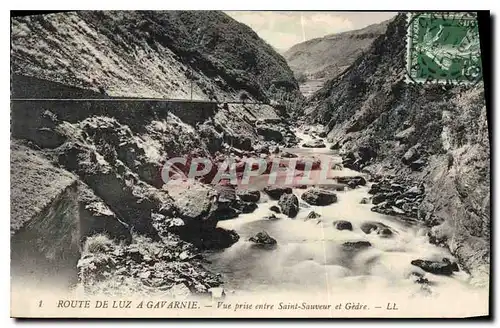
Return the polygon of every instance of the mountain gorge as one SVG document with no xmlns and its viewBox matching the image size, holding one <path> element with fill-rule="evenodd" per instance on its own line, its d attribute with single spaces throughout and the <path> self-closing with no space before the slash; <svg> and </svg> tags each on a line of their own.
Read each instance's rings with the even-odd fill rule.
<svg viewBox="0 0 500 328">
<path fill-rule="evenodd" d="M 303 75 L 312 80 L 325 78 L 332 79 L 339 75 L 367 50 L 375 39 L 384 33 L 387 27 L 388 21 L 376 24 L 373 24 L 358 30 L 344 32 L 325 36 L 320 38 L 316 38 L 294 45 L 283 54 L 289 65 L 296 75 L 296 76 Z"/>
<path fill-rule="evenodd" d="M 250 28 L 217 11 L 79 11 L 12 18 L 11 79 L 11 231 L 15 277 L 29 271 L 51 276 L 49 288 L 54 284 L 54 268 L 64 268 L 66 276 L 58 282 L 74 287 L 76 279 L 87 292 L 121 296 L 132 292 L 144 295 L 205 294 L 223 285 L 226 271 L 210 270 L 207 253 L 216 258 L 224 249 L 233 250 L 228 261 L 238 270 L 254 265 L 242 274 L 243 286 L 255 276 L 258 284 L 269 271 L 278 275 L 286 272 L 269 250 L 277 249 L 291 269 L 301 286 L 310 280 L 310 267 L 322 275 L 328 265 L 333 281 L 350 281 L 360 290 L 357 278 L 378 278 L 378 268 L 412 259 L 425 264 L 425 251 L 435 252 L 449 277 L 459 269 L 441 254 L 452 254 L 478 285 L 488 284 L 490 253 L 490 148 L 483 82 L 470 86 L 406 83 L 405 78 L 406 16 L 400 13 L 392 20 L 358 30 L 311 40 L 293 47 L 282 57 Z M 270 187 L 254 190 L 207 182 L 206 178 L 187 179 L 188 166 L 196 156 L 207 159 L 217 169 L 228 159 L 233 159 L 240 170 L 245 159 L 297 158 L 305 175 L 305 158 L 310 155 L 317 171 L 324 159 L 317 154 L 343 161 L 327 168 L 341 175 L 332 186 L 302 185 L 292 188 Z M 322 82 L 309 98 L 303 97 L 296 78 L 300 73 Z M 352 255 L 367 249 L 383 254 L 373 269 L 371 258 L 360 271 Z M 265 227 L 250 238 L 238 230 L 251 212 L 255 214 L 254 228 Z M 334 256 L 326 263 L 324 230 L 320 249 L 315 228 L 327 230 Z M 421 252 L 397 248 L 406 238 L 425 239 Z M 173 167 L 166 180 L 163 170 L 167 159 L 185 157 L 187 164 Z M 391 262 L 382 262 L 396 253 L 406 255 Z M 358 239 L 346 241 L 338 237 L 344 232 Z M 342 208 L 349 217 L 337 218 Z M 387 251 L 385 241 L 397 245 Z M 385 275 L 390 286 L 395 275 Z M 408 283 L 407 275 L 399 280 Z M 421 272 L 418 281 L 425 281 Z"/>
<path fill-rule="evenodd" d="M 387 28 L 388 20 L 377 24 L 373 24 L 361 29 L 352 31 L 329 35 L 319 38 L 312 39 L 295 45 L 282 54 L 284 56 L 299 82 L 302 94 L 307 98 L 311 96 L 324 85 L 325 82 L 336 77 L 341 74 L 358 58 L 364 54 L 376 38 L 383 34 Z"/>
<path fill-rule="evenodd" d="M 426 197 L 420 208 L 427 224 L 432 227 L 430 239 L 447 245 L 459 258 L 465 267 L 474 272 L 478 279 L 486 283 L 489 270 L 490 216 L 490 150 L 488 132 L 487 113 L 484 97 L 484 86 L 482 82 L 472 86 L 455 86 L 431 84 L 409 84 L 405 81 L 406 31 L 406 16 L 398 15 L 387 27 L 387 32 L 376 39 L 364 55 L 360 57 L 341 75 L 329 81 L 309 99 L 304 109 L 308 122 L 324 124 L 327 128 L 329 141 L 344 154 L 345 165 L 374 175 L 381 174 L 407 177 L 426 185 Z"/>
</svg>

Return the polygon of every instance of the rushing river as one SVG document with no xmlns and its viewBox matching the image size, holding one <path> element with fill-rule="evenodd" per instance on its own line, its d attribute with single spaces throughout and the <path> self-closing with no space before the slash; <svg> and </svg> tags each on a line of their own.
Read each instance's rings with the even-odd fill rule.
<svg viewBox="0 0 500 328">
<path fill-rule="evenodd" d="M 292 219 L 277 213 L 278 220 L 270 220 L 265 217 L 273 213 L 268 209 L 279 202 L 269 199 L 263 191 L 256 212 L 241 215 L 234 219 L 218 222 L 219 227 L 234 229 L 240 236 L 240 240 L 228 249 L 208 254 L 211 270 L 224 274 L 225 288 L 230 295 L 258 295 L 262 300 L 271 295 L 293 298 L 297 295 L 307 295 L 318 301 L 332 302 L 336 295 L 348 295 L 360 300 L 359 296 L 396 296 L 400 298 L 445 298 L 455 302 L 460 299 L 473 300 L 475 296 L 484 301 L 480 295 L 486 291 L 472 287 L 468 282 L 469 276 L 464 271 L 456 272 L 451 276 L 432 275 L 409 263 L 416 259 L 440 260 L 445 257 L 455 260 L 447 249 L 430 244 L 426 236 L 427 228 L 416 225 L 410 225 L 397 218 L 372 212 L 370 204 L 360 204 L 361 199 L 368 196 L 369 186 L 337 192 L 338 202 L 327 206 L 310 206 L 300 199 L 305 189 L 293 189 L 294 194 L 299 197 L 300 209 L 296 218 Z M 395 233 L 389 238 L 382 238 L 376 234 L 365 234 L 359 227 L 365 221 L 378 221 L 392 228 Z M 275 249 L 254 248 L 248 239 L 263 230 L 278 241 Z M 293 151 L 301 156 L 313 153 L 317 155 L 339 157 L 327 148 L 317 149 L 297 149 Z M 365 249 L 353 251 L 341 247 L 345 241 L 369 241 L 372 246 Z M 353 230 L 337 230 L 332 223 L 340 219 L 352 222 Z M 415 282 L 412 272 L 422 273 L 431 283 L 422 285 Z M 317 219 L 305 219 L 312 210 L 322 215 Z M 347 169 L 337 172 L 340 175 L 360 174 Z M 298 134 L 304 141 L 308 136 Z"/>
</svg>

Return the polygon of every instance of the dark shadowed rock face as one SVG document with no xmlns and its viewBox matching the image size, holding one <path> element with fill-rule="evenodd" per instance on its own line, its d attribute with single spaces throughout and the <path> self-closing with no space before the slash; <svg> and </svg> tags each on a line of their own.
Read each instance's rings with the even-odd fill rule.
<svg viewBox="0 0 500 328">
<path fill-rule="evenodd" d="M 337 196 L 334 192 L 327 190 L 314 188 L 309 190 L 302 194 L 301 199 L 307 203 L 311 205 L 325 206 L 337 202 Z"/>
<path fill-rule="evenodd" d="M 427 213 L 418 220 L 425 220 L 431 215 L 440 226 L 433 227 L 433 237 L 438 240 L 447 240 L 447 246 L 473 275 L 486 283 L 489 272 L 490 242 L 490 150 L 483 82 L 470 86 L 443 86 L 430 83 L 425 85 L 405 83 L 406 29 L 406 16 L 399 15 L 387 25 L 385 34 L 377 38 L 363 56 L 359 57 L 342 75 L 325 83 L 324 87 L 313 95 L 308 102 L 305 110 L 309 121 L 328 126 L 328 137 L 343 155 L 345 167 L 370 172 L 386 172 L 406 176 L 426 186 L 425 196 L 411 200 L 411 204 L 418 203 L 417 208 L 410 204 L 402 208 L 405 196 L 399 196 L 397 200 L 382 201 L 376 211 L 386 214 L 410 213 L 416 219 L 423 209 Z M 397 205 L 388 203 L 398 201 Z"/>
<path fill-rule="evenodd" d="M 88 236 L 96 234 L 105 234 L 111 238 L 119 241 L 123 241 L 126 243 L 130 243 L 132 238 L 130 231 L 130 227 L 124 222 L 120 220 L 116 214 L 108 207 L 104 201 L 96 196 L 88 186 L 81 182 L 79 189 L 79 198 L 78 196 L 79 206 L 80 232 L 83 241 Z"/>
<path fill-rule="evenodd" d="M 279 129 L 275 126 L 270 124 L 261 124 L 256 127 L 256 129 L 258 134 L 262 136 L 263 136 L 264 140 L 269 141 L 275 141 L 279 142 L 283 140 L 283 135 Z"/>
<path fill-rule="evenodd" d="M 299 210 L 299 204 L 297 196 L 293 194 L 283 194 L 280 198 L 278 204 L 280 206 L 281 210 L 282 213 L 292 218 L 296 217 L 297 214 Z"/>
<path fill-rule="evenodd" d="M 333 222 L 333 226 L 338 230 L 348 230 L 352 231 L 353 228 L 351 222 L 344 220 L 338 220 Z"/>
</svg>

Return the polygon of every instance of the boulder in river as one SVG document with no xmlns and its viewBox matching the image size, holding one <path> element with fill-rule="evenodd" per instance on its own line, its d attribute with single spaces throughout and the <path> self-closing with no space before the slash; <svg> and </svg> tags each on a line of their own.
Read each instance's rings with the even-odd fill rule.
<svg viewBox="0 0 500 328">
<path fill-rule="evenodd" d="M 458 265 L 454 262 L 452 262 L 444 257 L 442 261 L 435 261 L 425 260 L 419 259 L 411 261 L 411 264 L 421 268 L 425 271 L 428 272 L 439 275 L 451 275 L 455 271 L 459 271 Z"/>
<path fill-rule="evenodd" d="M 260 191 L 256 190 L 238 190 L 237 194 L 239 198 L 243 201 L 248 202 L 258 202 L 260 199 Z"/>
<path fill-rule="evenodd" d="M 221 228 L 217 227 L 217 228 L 198 231 L 198 235 L 193 231 L 184 231 L 184 233 L 180 235 L 182 239 L 191 243 L 197 247 L 201 249 L 223 249 L 228 247 L 235 243 L 239 240 L 239 235 L 233 230 L 228 230 Z"/>
<path fill-rule="evenodd" d="M 297 217 L 296 216 L 299 210 L 299 204 L 297 196 L 293 194 L 283 194 L 280 198 L 278 204 L 281 208 L 281 212 L 291 218 Z"/>
<path fill-rule="evenodd" d="M 360 202 L 360 204 L 369 204 L 370 201 L 369 200 L 367 197 L 363 197 Z"/>
<path fill-rule="evenodd" d="M 281 218 L 277 217 L 274 213 L 271 213 L 270 215 L 263 217 L 266 219 L 271 220 L 269 221 L 274 221 L 279 219 Z"/>
<path fill-rule="evenodd" d="M 322 216 L 314 211 L 312 211 L 310 212 L 309 213 L 306 218 L 306 220 L 311 219 L 316 219 Z"/>
<path fill-rule="evenodd" d="M 291 153 L 287 152 L 283 152 L 281 155 L 282 158 L 297 158 L 298 156 L 298 155 Z"/>
<path fill-rule="evenodd" d="M 322 139 L 316 139 L 309 141 L 303 144 L 302 143 L 302 147 L 307 148 L 325 148 L 326 146 L 323 141 Z"/>
<path fill-rule="evenodd" d="M 290 194 L 292 193 L 292 189 L 289 187 L 267 186 L 269 187 L 264 188 L 264 192 L 269 195 L 270 198 L 274 200 L 279 200 L 282 195 L 285 194 Z"/>
<path fill-rule="evenodd" d="M 370 233 L 375 232 L 382 237 L 387 237 L 392 236 L 393 232 L 391 228 L 388 226 L 380 222 L 374 221 L 369 221 L 363 223 L 360 228 L 363 232 L 367 234 L 372 234 Z"/>
<path fill-rule="evenodd" d="M 277 241 L 273 238 L 267 233 L 267 232 L 263 231 L 258 233 L 254 236 L 248 239 L 252 242 L 257 246 L 266 247 L 272 247 L 276 245 Z"/>
<path fill-rule="evenodd" d="M 254 202 L 237 201 L 233 206 L 239 211 L 242 213 L 251 213 L 255 211 L 258 207 L 258 205 Z"/>
<path fill-rule="evenodd" d="M 338 220 L 333 222 L 334 227 L 338 230 L 348 230 L 352 231 L 353 228 L 351 222 L 344 220 Z"/>
<path fill-rule="evenodd" d="M 346 176 L 342 177 L 338 177 L 337 179 L 337 182 L 341 183 L 346 184 L 351 188 L 355 188 L 357 186 L 365 186 L 367 183 L 366 179 L 364 177 L 360 176 Z"/>
<path fill-rule="evenodd" d="M 342 244 L 342 248 L 345 250 L 350 250 L 348 251 L 365 249 L 371 247 L 371 243 L 367 241 L 347 241 Z"/>
<path fill-rule="evenodd" d="M 276 213 L 280 214 L 281 212 L 280 208 L 278 206 L 274 205 L 270 207 L 269 210 Z"/>
<path fill-rule="evenodd" d="M 308 190 L 302 194 L 301 199 L 307 203 L 311 205 L 324 206 L 337 202 L 337 196 L 334 192 L 327 190 L 315 188 Z"/>
</svg>

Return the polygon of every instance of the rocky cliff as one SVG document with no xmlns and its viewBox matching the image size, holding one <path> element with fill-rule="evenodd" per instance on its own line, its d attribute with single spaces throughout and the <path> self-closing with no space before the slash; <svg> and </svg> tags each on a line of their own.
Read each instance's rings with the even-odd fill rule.
<svg viewBox="0 0 500 328">
<path fill-rule="evenodd" d="M 344 155 L 346 165 L 359 170 L 365 170 L 374 174 L 391 174 L 420 182 L 425 185 L 426 195 L 418 209 L 420 220 L 432 227 L 430 235 L 431 241 L 448 246 L 458 257 L 464 266 L 479 280 L 486 284 L 489 270 L 490 247 L 490 151 L 483 83 L 472 86 L 452 86 L 412 84 L 405 84 L 405 35 L 406 31 L 405 16 L 399 14 L 387 27 L 387 31 L 375 40 L 366 53 L 355 61 L 343 74 L 327 82 L 324 87 L 312 96 L 305 109 L 309 121 L 327 125 L 328 137 Z"/>
<path fill-rule="evenodd" d="M 221 12 L 193 11 L 136 11 L 132 12 L 92 11 L 73 12 L 12 18 L 12 71 L 17 74 L 37 77 L 114 96 L 186 99 L 211 99 L 220 101 L 239 100 L 241 93 L 245 92 L 249 100 L 268 102 L 272 100 L 283 102 L 293 102 L 299 95 L 297 83 L 284 58 L 277 53 L 252 30 Z"/>
</svg>

